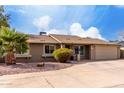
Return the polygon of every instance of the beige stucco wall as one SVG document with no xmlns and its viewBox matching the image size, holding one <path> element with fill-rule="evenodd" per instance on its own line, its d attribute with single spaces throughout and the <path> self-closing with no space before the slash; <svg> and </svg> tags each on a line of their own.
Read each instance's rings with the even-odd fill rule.
<svg viewBox="0 0 124 93">
<path fill-rule="evenodd" d="M 30 53 L 32 56 L 33 57 L 29 60 L 32 62 L 36 62 L 49 61 L 55 61 L 53 57 L 46 57 L 46 58 L 42 56 L 44 51 L 43 48 L 44 45 L 42 44 L 30 44 Z"/>
<path fill-rule="evenodd" d="M 30 47 L 30 53 L 28 53 L 32 56 L 29 58 L 22 58 L 24 57 L 20 58 L 17 58 L 17 62 L 41 62 L 46 61 L 44 62 L 49 61 L 55 61 L 54 57 L 46 57 L 46 59 L 43 55 L 44 50 L 43 49 L 43 44 L 31 44 L 29 45 Z M 57 48 L 59 47 L 58 45 Z"/>
<path fill-rule="evenodd" d="M 29 44 L 30 49 L 29 54 L 31 55 L 30 60 L 28 57 L 28 59 L 23 57 L 19 58 L 17 58 L 17 62 L 40 62 L 41 61 L 41 57 L 43 52 L 42 48 L 43 50 L 43 44 Z"/>
<path fill-rule="evenodd" d="M 109 45 L 90 45 L 90 49 L 88 55 L 91 57 L 88 59 L 95 60 L 100 60 L 115 59 L 120 58 L 120 48 L 119 46 Z M 54 61 L 56 60 L 52 57 L 47 57 L 46 60 L 43 56 L 42 58 L 43 52 L 43 44 L 30 44 L 30 55 L 33 56 L 29 59 L 25 58 L 17 58 L 17 62 L 35 62 L 50 61 Z M 56 48 L 60 48 L 60 45 L 56 44 Z"/>
<path fill-rule="evenodd" d="M 43 53 L 43 44 L 30 44 L 30 55 L 32 56 L 30 61 L 33 62 L 38 62 L 36 61 L 40 62 L 41 61 L 41 57 Z"/>
<path fill-rule="evenodd" d="M 120 56 L 119 46 L 111 45 L 92 45 L 91 48 L 91 59 L 94 60 L 105 60 L 114 59 L 118 59 Z"/>
</svg>

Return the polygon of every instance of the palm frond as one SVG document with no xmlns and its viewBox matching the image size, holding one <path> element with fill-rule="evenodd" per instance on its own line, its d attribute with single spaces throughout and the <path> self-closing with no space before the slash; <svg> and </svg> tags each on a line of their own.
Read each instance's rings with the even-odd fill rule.
<svg viewBox="0 0 124 93">
<path fill-rule="evenodd" d="M 28 48 L 28 43 L 26 42 L 28 38 L 28 35 L 20 33 L 17 33 L 15 29 L 11 29 L 8 27 L 1 27 L 0 32 L 0 49 L 1 53 L 0 54 L 3 55 L 4 55 L 4 52 L 5 54 L 8 50 L 15 51 L 15 50 L 23 53 L 26 52 L 27 52 Z"/>
</svg>

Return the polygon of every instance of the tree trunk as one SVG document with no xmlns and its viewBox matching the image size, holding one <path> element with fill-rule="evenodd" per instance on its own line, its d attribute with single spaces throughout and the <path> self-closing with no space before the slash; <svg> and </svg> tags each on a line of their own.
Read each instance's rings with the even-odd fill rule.
<svg viewBox="0 0 124 93">
<path fill-rule="evenodd" d="M 16 59 L 13 52 L 8 52 L 5 58 L 5 62 L 8 66 L 9 65 L 15 64 L 16 60 Z"/>
</svg>

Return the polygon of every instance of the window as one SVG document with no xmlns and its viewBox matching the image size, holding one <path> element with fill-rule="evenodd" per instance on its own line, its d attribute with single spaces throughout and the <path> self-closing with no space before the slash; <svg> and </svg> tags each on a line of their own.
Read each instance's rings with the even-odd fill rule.
<svg viewBox="0 0 124 93">
<path fill-rule="evenodd" d="M 19 51 L 16 51 L 15 54 L 16 57 L 19 58 L 23 57 L 24 58 L 29 58 L 33 56 L 31 55 L 30 54 L 30 50 L 28 48 L 27 52 L 23 53 Z"/>
<path fill-rule="evenodd" d="M 30 52 L 29 48 L 27 51 L 27 52 L 24 53 L 20 51 L 16 51 L 15 54 L 22 54 L 20 55 L 25 54 L 29 54 Z"/>
<path fill-rule="evenodd" d="M 45 45 L 45 54 L 52 54 L 55 49 L 55 46 L 53 45 Z"/>
<path fill-rule="evenodd" d="M 24 54 L 25 55 L 29 55 L 30 53 L 30 49 L 31 49 L 29 45 L 28 46 L 29 50 L 28 48 L 27 51 L 23 53 L 24 52 L 20 51 L 20 49 L 15 50 L 17 49 L 13 50 L 16 52 L 14 53 L 20 55 L 18 54 L 22 55 Z"/>
<path fill-rule="evenodd" d="M 49 52 L 49 46 L 45 46 L 45 53 L 48 54 Z"/>
<path fill-rule="evenodd" d="M 80 55 L 84 55 L 84 46 L 80 46 Z"/>
<path fill-rule="evenodd" d="M 74 54 L 77 54 L 84 55 L 84 46 L 74 46 Z"/>
<path fill-rule="evenodd" d="M 79 54 L 79 46 L 75 46 L 74 49 L 74 54 Z"/>
</svg>

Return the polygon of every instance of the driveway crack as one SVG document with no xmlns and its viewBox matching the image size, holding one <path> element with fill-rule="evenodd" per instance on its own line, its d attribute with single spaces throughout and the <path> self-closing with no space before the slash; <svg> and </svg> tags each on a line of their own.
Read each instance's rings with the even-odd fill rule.
<svg viewBox="0 0 124 93">
<path fill-rule="evenodd" d="M 45 81 L 53 88 L 56 88 L 47 80 L 48 79 L 44 77 Z"/>
</svg>

